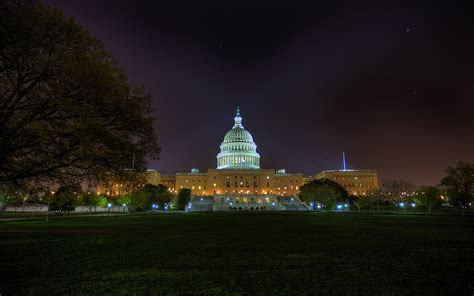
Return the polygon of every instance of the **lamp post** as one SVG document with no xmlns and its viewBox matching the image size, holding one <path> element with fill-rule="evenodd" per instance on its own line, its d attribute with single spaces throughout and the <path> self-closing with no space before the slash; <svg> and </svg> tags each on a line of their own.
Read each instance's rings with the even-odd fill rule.
<svg viewBox="0 0 474 296">
<path fill-rule="evenodd" d="M 107 205 L 108 211 L 108 215 L 110 215 L 110 209 L 112 205 L 110 204 L 112 203 L 108 203 Z"/>
</svg>

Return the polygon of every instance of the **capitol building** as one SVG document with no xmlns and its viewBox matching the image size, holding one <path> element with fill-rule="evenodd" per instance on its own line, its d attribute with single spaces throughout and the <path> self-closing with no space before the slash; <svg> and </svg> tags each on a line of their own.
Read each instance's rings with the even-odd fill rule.
<svg viewBox="0 0 474 296">
<path fill-rule="evenodd" d="M 177 193 L 181 189 L 190 188 L 193 196 L 192 206 L 196 209 L 229 210 L 239 210 L 252 209 L 269 210 L 302 209 L 306 207 L 298 200 L 299 188 L 306 183 L 317 178 L 328 178 L 340 183 L 351 195 L 364 195 L 370 191 L 378 188 L 377 172 L 372 170 L 330 170 L 321 172 L 313 177 L 305 177 L 300 173 L 289 173 L 284 169 L 266 169 L 260 167 L 260 155 L 257 151 L 257 146 L 250 132 L 243 127 L 241 112 L 237 109 L 232 128 L 227 132 L 220 147 L 220 151 L 217 155 L 216 168 L 201 172 L 197 169 L 193 169 L 188 173 L 178 173 L 174 175 L 161 175 L 157 170 L 147 170 L 147 176 L 148 182 L 154 184 L 164 184 L 173 192 Z"/>
</svg>

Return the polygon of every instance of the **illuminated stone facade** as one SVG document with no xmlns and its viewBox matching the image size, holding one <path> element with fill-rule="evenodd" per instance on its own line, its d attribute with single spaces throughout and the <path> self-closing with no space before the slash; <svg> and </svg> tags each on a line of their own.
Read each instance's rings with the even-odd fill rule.
<svg viewBox="0 0 474 296">
<path fill-rule="evenodd" d="M 363 196 L 374 190 L 378 189 L 378 179 L 377 172 L 373 170 L 328 170 L 320 173 L 315 176 L 316 179 L 320 179 L 325 178 L 332 180 L 338 183 L 344 187 L 351 195 Z"/>
<path fill-rule="evenodd" d="M 240 169 L 210 169 L 205 173 L 200 173 L 196 171 L 189 173 L 180 173 L 176 174 L 176 190 L 189 187 L 194 195 L 219 195 L 224 194 L 253 195 L 282 195 L 292 196 L 297 195 L 303 183 L 302 174 L 289 174 L 282 170 L 276 171 L 272 169 L 256 169 L 248 170 Z"/>
</svg>

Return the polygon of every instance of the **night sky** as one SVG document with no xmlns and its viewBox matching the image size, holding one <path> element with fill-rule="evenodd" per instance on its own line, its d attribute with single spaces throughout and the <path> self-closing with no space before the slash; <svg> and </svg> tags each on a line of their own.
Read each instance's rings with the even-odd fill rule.
<svg viewBox="0 0 474 296">
<path fill-rule="evenodd" d="M 85 27 L 120 61 L 132 82 L 143 86 L 153 97 L 157 119 L 156 126 L 162 151 L 159 161 L 150 161 L 150 166 L 165 174 L 188 171 L 194 167 L 204 170 L 216 167 L 216 156 L 225 133 L 232 127 L 236 107 L 240 106 L 244 125 L 253 135 L 263 168 L 284 168 L 288 171 L 312 175 L 322 170 L 341 168 L 341 153 L 346 152 L 349 169 L 377 169 L 380 180 L 405 177 L 418 184 L 437 184 L 446 166 L 460 160 L 474 162 L 474 14 L 462 2 L 378 1 L 371 3 L 356 1 L 303 4 L 291 0 L 285 3 L 246 1 L 188 1 L 69 1 L 47 0 L 53 5 Z"/>
</svg>

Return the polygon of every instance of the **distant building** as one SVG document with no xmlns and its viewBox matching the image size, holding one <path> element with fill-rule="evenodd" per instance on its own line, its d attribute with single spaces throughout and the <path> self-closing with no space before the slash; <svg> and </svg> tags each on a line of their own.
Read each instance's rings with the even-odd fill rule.
<svg viewBox="0 0 474 296">
<path fill-rule="evenodd" d="M 377 172 L 373 170 L 325 170 L 315 176 L 315 179 L 319 179 L 326 178 L 334 181 L 340 184 L 347 190 L 350 195 L 364 196 L 370 192 L 379 188 L 378 183 L 378 179 Z"/>
</svg>

